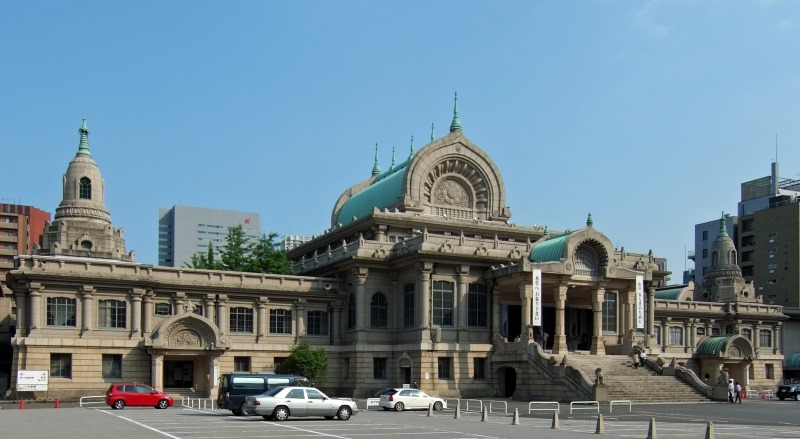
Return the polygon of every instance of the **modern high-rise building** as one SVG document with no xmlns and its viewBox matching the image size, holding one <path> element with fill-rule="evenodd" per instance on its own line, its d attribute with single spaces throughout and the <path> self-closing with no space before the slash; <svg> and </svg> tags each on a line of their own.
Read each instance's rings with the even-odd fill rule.
<svg viewBox="0 0 800 439">
<path fill-rule="evenodd" d="M 18 255 L 28 255 L 33 254 L 36 247 L 40 242 L 46 222 L 50 220 L 52 214 L 31 206 L 0 203 L 0 284 L 5 283 L 5 273 L 13 267 L 14 257 Z"/>
<path fill-rule="evenodd" d="M 260 214 L 253 212 L 244 212 L 176 205 L 171 208 L 159 208 L 158 255 L 158 265 L 163 266 L 180 267 L 190 263 L 191 257 L 199 253 L 206 254 L 210 242 L 214 250 L 215 259 L 219 258 L 218 249 L 225 244 L 229 227 L 241 225 L 247 238 L 255 242 L 262 234 L 262 228 Z"/>
<path fill-rule="evenodd" d="M 295 235 L 284 235 L 280 241 L 280 246 L 281 250 L 286 251 L 290 250 L 305 243 L 310 241 L 314 238 L 313 236 Z"/>
</svg>

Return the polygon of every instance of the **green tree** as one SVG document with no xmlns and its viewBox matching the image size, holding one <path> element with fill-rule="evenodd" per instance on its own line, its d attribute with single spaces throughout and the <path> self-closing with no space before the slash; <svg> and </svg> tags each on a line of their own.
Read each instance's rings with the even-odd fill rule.
<svg viewBox="0 0 800 439">
<path fill-rule="evenodd" d="M 291 274 L 291 262 L 287 259 L 285 251 L 280 249 L 280 245 L 277 241 L 277 233 L 272 232 L 268 235 L 263 234 L 255 243 L 251 242 L 246 235 L 242 225 L 229 227 L 225 244 L 219 250 L 221 262 L 214 259 L 214 248 L 209 240 L 206 254 L 198 253 L 192 256 L 190 262 L 183 264 L 188 268 L 236 271 L 275 274 Z"/>
<path fill-rule="evenodd" d="M 212 243 L 209 241 L 206 255 L 199 253 L 192 255 L 190 262 L 184 263 L 184 267 L 190 268 L 201 269 L 222 269 L 221 265 L 214 260 L 214 249 Z"/>
<path fill-rule="evenodd" d="M 225 244 L 219 251 L 221 260 L 221 264 L 224 270 L 233 271 L 247 271 L 252 252 L 253 244 L 249 242 L 246 236 L 242 225 L 237 225 L 229 228 Z"/>
<path fill-rule="evenodd" d="M 289 373 L 306 377 L 312 383 L 319 379 L 325 379 L 327 375 L 327 358 L 323 349 L 312 349 L 307 340 L 303 340 L 293 348 L 291 354 L 284 360 L 283 365 Z"/>
<path fill-rule="evenodd" d="M 252 248 L 251 257 L 246 271 L 263 273 L 282 274 L 291 274 L 291 263 L 286 256 L 286 252 L 280 249 L 280 244 L 276 240 L 278 234 L 273 232 L 268 235 L 263 234 L 257 242 Z"/>
</svg>

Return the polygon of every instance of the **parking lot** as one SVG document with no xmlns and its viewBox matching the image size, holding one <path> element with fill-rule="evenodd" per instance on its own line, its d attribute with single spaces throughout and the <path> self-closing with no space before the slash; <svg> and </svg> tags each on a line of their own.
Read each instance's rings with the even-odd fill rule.
<svg viewBox="0 0 800 439">
<path fill-rule="evenodd" d="M 269 422 L 257 416 L 236 417 L 224 410 L 199 410 L 176 406 L 166 410 L 147 408 L 128 408 L 116 411 L 102 405 L 91 408 L 50 408 L 0 411 L 4 437 L 42 439 L 56 437 L 67 439 L 99 437 L 133 438 L 214 439 L 219 438 L 343 438 L 363 439 L 428 438 L 447 439 L 466 438 L 514 438 L 525 437 L 571 439 L 596 434 L 599 415 L 585 412 L 569 414 L 569 406 L 562 403 L 558 429 L 552 429 L 553 413 L 528 414 L 526 402 L 509 402 L 509 413 L 492 413 L 484 420 L 480 411 L 462 411 L 458 420 L 454 407 L 428 415 L 427 411 L 400 412 L 377 410 L 364 410 L 365 402 L 359 401 L 360 413 L 349 421 L 329 421 L 311 418 L 290 419 L 285 422 Z M 704 438 L 711 419 L 716 438 L 773 438 L 800 437 L 800 417 L 796 416 L 800 402 L 769 400 L 746 400 L 745 404 L 712 403 L 661 405 L 632 405 L 631 410 L 614 408 L 614 413 L 609 413 L 607 404 L 601 407 L 603 434 L 614 437 L 647 438 L 651 418 L 655 419 L 657 438 Z M 514 426 L 514 408 L 519 410 L 518 424 Z"/>
</svg>

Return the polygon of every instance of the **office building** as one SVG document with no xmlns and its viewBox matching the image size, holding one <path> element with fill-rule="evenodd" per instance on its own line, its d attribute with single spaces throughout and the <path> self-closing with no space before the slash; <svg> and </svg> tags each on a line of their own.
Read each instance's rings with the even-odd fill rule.
<svg viewBox="0 0 800 439">
<path fill-rule="evenodd" d="M 280 249 L 284 251 L 288 251 L 313 239 L 313 236 L 291 235 L 284 235 L 281 239 Z"/>
<path fill-rule="evenodd" d="M 18 255 L 31 255 L 39 245 L 46 223 L 51 219 L 51 214 L 32 206 L 0 203 L 0 284 L 5 283 L 5 273 L 13 267 L 14 257 Z"/>
</svg>

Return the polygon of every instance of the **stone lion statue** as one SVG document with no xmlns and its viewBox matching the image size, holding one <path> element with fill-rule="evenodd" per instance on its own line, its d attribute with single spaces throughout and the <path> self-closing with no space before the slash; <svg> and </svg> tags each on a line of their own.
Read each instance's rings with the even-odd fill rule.
<svg viewBox="0 0 800 439">
<path fill-rule="evenodd" d="M 597 368 L 595 371 L 596 378 L 596 382 L 595 385 L 603 385 L 604 383 L 604 375 L 602 369 L 603 368 Z"/>
<path fill-rule="evenodd" d="M 720 370 L 720 373 L 717 379 L 717 384 L 725 384 L 727 385 L 729 381 L 729 376 L 728 369 L 724 368 Z"/>
</svg>

